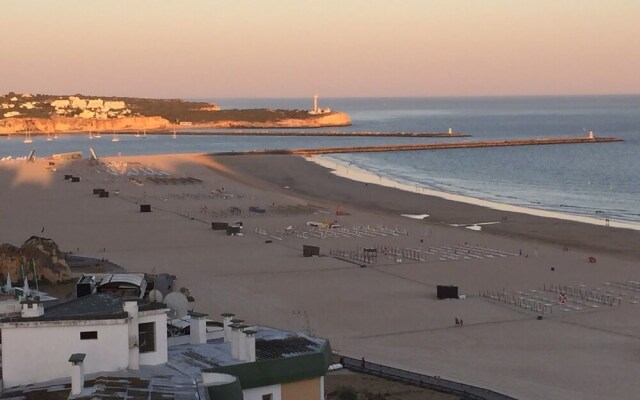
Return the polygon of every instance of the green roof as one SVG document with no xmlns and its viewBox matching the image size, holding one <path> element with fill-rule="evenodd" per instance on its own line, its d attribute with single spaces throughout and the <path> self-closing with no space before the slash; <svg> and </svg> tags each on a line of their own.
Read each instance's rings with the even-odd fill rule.
<svg viewBox="0 0 640 400">
<path fill-rule="evenodd" d="M 205 386 L 205 395 L 208 400 L 243 400 L 243 395 L 242 388 L 239 381 L 237 379 L 232 382 L 226 384 Z"/>
<path fill-rule="evenodd" d="M 250 362 L 210 368 L 202 371 L 228 374 L 237 377 L 243 390 L 246 389 L 278 384 L 287 383 L 309 379 L 324 376 L 331 361 L 331 349 L 329 341 L 325 341 L 321 346 L 319 351 L 293 356 L 261 360 Z"/>
</svg>

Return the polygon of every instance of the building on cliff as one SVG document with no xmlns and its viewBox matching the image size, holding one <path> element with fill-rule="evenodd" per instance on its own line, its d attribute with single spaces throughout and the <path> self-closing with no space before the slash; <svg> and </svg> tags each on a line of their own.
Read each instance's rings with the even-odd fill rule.
<svg viewBox="0 0 640 400">
<path fill-rule="evenodd" d="M 330 108 L 319 108 L 318 105 L 318 96 L 317 94 L 313 96 L 313 109 L 307 112 L 311 115 L 327 114 L 332 112 Z"/>
<path fill-rule="evenodd" d="M 50 105 L 54 108 L 54 112 L 59 115 L 73 115 L 78 118 L 90 119 L 95 118 L 99 119 L 120 118 L 131 114 L 131 110 L 127 108 L 125 101 L 106 101 L 99 98 L 85 99 L 75 96 L 71 96 L 66 99 L 57 99 L 50 102 Z"/>
</svg>

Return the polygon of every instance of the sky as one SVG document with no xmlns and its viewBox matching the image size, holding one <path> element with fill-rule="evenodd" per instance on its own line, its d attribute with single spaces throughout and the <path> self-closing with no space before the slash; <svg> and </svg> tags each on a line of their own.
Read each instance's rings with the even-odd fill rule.
<svg viewBox="0 0 640 400">
<path fill-rule="evenodd" d="M 56 0 L 3 0 L 1 7 L 0 40 L 0 93 L 17 92 L 183 98 L 270 97 L 308 97 L 317 92 L 322 97 L 355 97 L 640 94 L 640 1 L 636 0 L 230 0 Z"/>
</svg>

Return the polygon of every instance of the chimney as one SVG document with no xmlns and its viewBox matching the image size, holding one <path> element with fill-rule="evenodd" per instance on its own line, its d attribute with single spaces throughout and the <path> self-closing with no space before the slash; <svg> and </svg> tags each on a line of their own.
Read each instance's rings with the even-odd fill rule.
<svg viewBox="0 0 640 400">
<path fill-rule="evenodd" d="M 207 343 L 206 320 L 207 314 L 200 313 L 194 312 L 190 312 L 189 314 L 191 318 L 190 321 L 190 344 L 202 344 Z"/>
<path fill-rule="evenodd" d="M 223 317 L 223 322 L 224 342 L 226 343 L 230 341 L 231 339 L 231 329 L 230 327 L 231 321 L 235 315 L 236 314 L 230 313 L 224 313 L 220 315 Z"/>
<path fill-rule="evenodd" d="M 75 396 L 80 395 L 84 388 L 84 377 L 83 362 L 86 355 L 83 353 L 76 353 L 72 354 L 68 361 L 72 363 L 71 385 L 72 387 L 71 394 Z"/>
<path fill-rule="evenodd" d="M 244 347 L 244 343 L 241 340 L 241 330 L 247 327 L 239 323 L 235 323 L 230 325 L 232 330 L 231 337 L 231 355 L 233 359 L 240 360 L 240 356 L 241 348 Z"/>
<path fill-rule="evenodd" d="M 239 331 L 238 333 L 239 337 L 238 341 L 239 346 L 239 350 L 238 359 L 242 361 L 247 361 L 247 337 L 244 330 L 248 326 L 243 326 Z"/>
<path fill-rule="evenodd" d="M 35 296 L 33 299 L 25 300 L 21 302 L 22 307 L 21 312 L 21 317 L 26 318 L 39 317 L 44 315 L 44 304 L 40 300 L 39 296 Z"/>
<path fill-rule="evenodd" d="M 246 329 L 242 332 L 244 332 L 246 338 L 245 343 L 246 348 L 245 353 L 245 361 L 254 362 L 256 361 L 256 357 L 255 338 L 256 331 L 252 329 Z"/>
<path fill-rule="evenodd" d="M 129 358 L 128 369 L 139 370 L 139 334 L 138 311 L 138 299 L 133 297 L 124 298 L 124 303 L 123 307 L 125 312 L 129 314 L 128 328 L 129 348 Z"/>
</svg>

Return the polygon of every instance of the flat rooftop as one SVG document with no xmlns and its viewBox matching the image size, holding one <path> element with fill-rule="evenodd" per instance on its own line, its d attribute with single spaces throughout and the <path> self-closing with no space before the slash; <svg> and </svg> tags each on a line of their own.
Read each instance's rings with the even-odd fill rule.
<svg viewBox="0 0 640 400">
<path fill-rule="evenodd" d="M 115 372 L 101 372 L 85 376 L 85 389 L 82 396 L 75 399 L 135 399 L 139 398 L 150 399 L 159 399 L 170 398 L 179 400 L 202 399 L 205 395 L 200 383 L 203 369 L 246 363 L 231 358 L 231 343 L 224 343 L 221 338 L 210 340 L 204 344 L 190 344 L 168 345 L 168 361 L 165 365 L 153 366 L 141 366 L 138 371 L 131 370 Z M 326 340 L 307 336 L 301 333 L 295 333 L 264 327 L 254 327 L 256 332 L 256 351 L 257 361 L 289 357 L 320 352 Z M 46 382 L 34 385 L 5 389 L 0 399 L 23 400 L 33 400 L 45 398 L 49 400 L 67 399 L 71 392 L 70 378 Z"/>
</svg>

